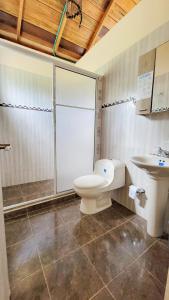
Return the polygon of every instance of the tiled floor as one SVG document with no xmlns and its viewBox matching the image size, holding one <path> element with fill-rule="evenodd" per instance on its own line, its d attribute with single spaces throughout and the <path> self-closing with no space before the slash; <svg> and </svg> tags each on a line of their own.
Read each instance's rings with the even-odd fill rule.
<svg viewBox="0 0 169 300">
<path fill-rule="evenodd" d="M 42 180 L 44 181 L 39 181 L 35 182 L 16 185 L 5 187 L 2 188 L 3 196 L 3 203 L 5 207 L 23 202 L 32 200 L 43 197 L 49 196 L 54 194 L 54 181 L 52 180 Z"/>
<path fill-rule="evenodd" d="M 169 264 L 169 247 L 167 242 L 160 239 L 154 239 L 146 234 L 146 225 L 144 220 L 114 202 L 111 208 L 92 216 L 85 216 L 80 213 L 79 206 L 79 199 L 75 199 L 72 203 L 49 207 L 35 212 L 28 212 L 26 216 L 21 216 L 16 219 L 7 221 L 6 226 L 7 248 L 9 268 L 9 274 L 12 294 L 11 299 L 14 300 L 49 300 L 85 300 L 89 299 L 98 300 L 140 300 L 144 299 L 151 300 L 160 300 L 164 299 L 164 294 L 168 268 Z"/>
</svg>

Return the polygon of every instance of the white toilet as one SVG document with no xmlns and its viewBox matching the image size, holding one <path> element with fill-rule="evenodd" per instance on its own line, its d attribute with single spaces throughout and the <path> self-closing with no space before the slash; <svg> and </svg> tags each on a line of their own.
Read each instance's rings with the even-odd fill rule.
<svg viewBox="0 0 169 300">
<path fill-rule="evenodd" d="M 111 191 L 119 188 L 125 185 L 125 164 L 117 160 L 113 160 L 104 159 L 98 160 L 95 164 L 94 172 L 93 174 L 80 177 L 74 180 L 74 189 L 81 198 L 80 211 L 86 214 L 94 214 L 107 208 L 111 206 Z"/>
</svg>

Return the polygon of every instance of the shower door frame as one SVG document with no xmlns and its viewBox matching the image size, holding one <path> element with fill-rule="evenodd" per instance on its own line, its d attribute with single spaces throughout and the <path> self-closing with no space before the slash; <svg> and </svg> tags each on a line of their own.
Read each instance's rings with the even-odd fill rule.
<svg viewBox="0 0 169 300">
<path fill-rule="evenodd" d="M 72 189 L 62 192 L 57 193 L 56 189 L 57 183 L 57 175 L 56 146 L 56 89 L 56 67 L 70 71 L 96 80 L 95 85 L 95 107 L 93 110 L 95 111 L 94 126 L 94 144 L 93 163 L 93 167 L 94 167 L 96 151 L 96 139 L 97 129 L 96 118 L 97 104 L 98 82 L 99 78 L 100 80 L 100 75 L 90 72 L 75 66 L 69 63 L 70 62 L 65 63 L 61 61 L 56 61 L 56 58 L 33 49 L 28 48 L 24 46 L 0 38 L 0 46 L 4 46 L 30 56 L 40 58 L 46 62 L 51 63 L 52 73 L 52 99 L 51 99 L 53 106 L 53 112 L 52 116 L 53 120 L 54 142 L 54 194 L 52 195 L 27 201 L 9 206 L 3 208 L 5 214 L 14 211 L 32 206 L 38 204 L 47 202 L 61 198 L 66 196 L 75 194 L 74 190 Z"/>
<path fill-rule="evenodd" d="M 55 185 L 54 189 L 55 195 L 60 195 L 64 194 L 76 193 L 71 189 L 61 192 L 57 193 L 57 169 L 58 171 L 57 164 L 57 151 L 56 132 L 56 120 L 57 116 L 56 109 L 57 106 L 73 107 L 75 106 L 59 105 L 57 103 L 57 98 L 56 83 L 57 79 L 56 72 L 56 68 L 58 68 L 84 76 L 88 77 L 89 78 L 95 79 L 95 95 L 94 108 L 92 109 L 81 107 L 76 107 L 74 108 L 94 110 L 94 143 L 93 162 L 93 169 L 94 167 L 95 160 L 96 144 L 96 128 L 97 130 L 96 121 L 96 109 L 97 105 L 96 101 L 97 97 L 97 85 L 98 75 L 91 73 L 70 65 L 58 62 L 53 64 L 53 111 L 54 131 L 54 179 Z"/>
</svg>

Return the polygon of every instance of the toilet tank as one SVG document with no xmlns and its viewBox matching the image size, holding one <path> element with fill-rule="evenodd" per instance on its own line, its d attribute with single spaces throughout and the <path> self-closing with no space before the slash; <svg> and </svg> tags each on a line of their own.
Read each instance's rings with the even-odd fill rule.
<svg viewBox="0 0 169 300">
<path fill-rule="evenodd" d="M 104 177 L 108 180 L 110 188 L 110 190 L 119 188 L 125 185 L 125 164 L 122 162 L 118 160 L 112 159 L 113 160 L 104 159 L 96 161 L 94 170 L 94 174 L 100 175 Z"/>
</svg>

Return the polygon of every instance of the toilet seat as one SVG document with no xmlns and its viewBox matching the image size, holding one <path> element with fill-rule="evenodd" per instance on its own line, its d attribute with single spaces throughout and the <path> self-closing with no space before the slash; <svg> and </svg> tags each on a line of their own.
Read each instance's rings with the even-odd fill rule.
<svg viewBox="0 0 169 300">
<path fill-rule="evenodd" d="M 102 186 L 106 184 L 107 182 L 107 180 L 103 177 L 99 175 L 85 175 L 87 176 L 82 176 L 78 178 L 74 181 L 74 186 L 78 188 L 84 189 L 97 188 Z"/>
</svg>

